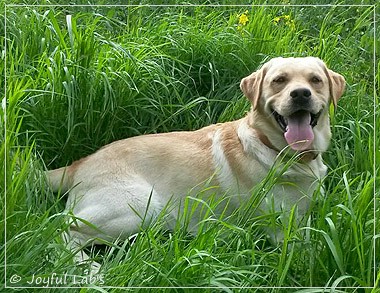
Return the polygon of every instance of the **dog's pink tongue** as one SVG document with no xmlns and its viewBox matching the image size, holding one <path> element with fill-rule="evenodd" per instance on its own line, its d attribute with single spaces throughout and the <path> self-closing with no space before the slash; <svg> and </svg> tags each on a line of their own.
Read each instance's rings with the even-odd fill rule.
<svg viewBox="0 0 380 293">
<path fill-rule="evenodd" d="M 314 135 L 312 130 L 312 126 L 310 125 L 311 117 L 309 112 L 303 111 L 299 111 L 287 117 L 288 125 L 287 130 L 284 135 L 285 138 L 290 147 L 294 150 L 301 151 L 306 150 L 312 143 L 314 139 Z"/>
</svg>

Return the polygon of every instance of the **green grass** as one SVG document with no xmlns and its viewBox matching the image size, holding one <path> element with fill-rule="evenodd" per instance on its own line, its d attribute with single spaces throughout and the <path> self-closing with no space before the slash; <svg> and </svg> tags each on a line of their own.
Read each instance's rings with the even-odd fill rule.
<svg viewBox="0 0 380 293">
<path fill-rule="evenodd" d="M 374 77 L 373 47 L 374 43 L 373 6 L 323 7 L 285 5 L 277 7 L 211 7 L 203 6 L 161 7 L 157 6 L 127 7 L 38 7 L 34 6 L 6 7 L 6 45 L 3 22 L 1 42 L 3 49 L 0 65 L 7 82 L 0 85 L 6 96 L 6 114 L 1 110 L 2 120 L 6 118 L 6 132 L 2 123 L 0 157 L 6 159 L 0 172 L 5 194 L 1 232 L 7 240 L 0 254 L 7 264 L 1 271 L 8 286 L 31 286 L 32 277 L 69 276 L 67 286 L 81 286 L 72 283 L 74 276 L 85 276 L 84 268 L 76 266 L 60 235 L 66 226 L 63 211 L 66 197 L 49 191 L 42 171 L 66 165 L 117 139 L 148 133 L 196 129 L 211 123 L 227 121 L 243 117 L 250 106 L 238 88 L 240 80 L 270 58 L 277 56 L 319 56 L 331 67 L 346 77 L 347 90 L 332 118 L 333 141 L 324 158 L 330 170 L 323 188 L 317 192 L 306 222 L 298 227 L 294 221 L 282 226 L 285 236 L 284 244 L 275 246 L 268 243 L 262 227 L 276 221 L 276 215 L 269 217 L 252 216 L 244 207 L 232 218 L 211 220 L 210 216 L 217 203 L 190 199 L 188 203 L 203 206 L 204 218 L 195 237 L 187 235 L 181 225 L 186 225 L 187 214 L 175 231 L 163 231 L 163 219 L 138 234 L 133 246 L 127 241 L 94 248 L 91 255 L 103 264 L 103 273 L 93 286 L 130 287 L 172 287 L 175 292 L 192 291 L 173 287 L 217 287 L 206 291 L 236 292 L 232 287 L 261 287 L 257 292 L 375 292 L 374 285 L 379 286 L 380 247 L 379 226 L 374 217 L 380 213 L 379 204 L 374 208 L 374 181 L 379 179 L 378 167 L 373 165 L 380 160 L 379 136 L 375 137 L 374 126 L 379 124 L 378 96 L 374 96 L 374 81 L 379 82 L 379 63 Z M 274 180 L 270 175 L 252 199 L 252 208 Z M 244 26 L 238 26 L 238 16 L 248 10 L 249 22 Z M 22 277 L 18 284 L 10 284 L 10 278 L 16 274 Z M 291 289 L 266 289 L 262 287 L 295 287 Z M 294 21 L 294 25 L 286 22 L 285 15 Z M 274 17 L 282 17 L 278 24 L 273 23 Z M 378 35 L 376 45 L 380 47 Z M 119 289 L 106 289 L 115 292 Z"/>
</svg>

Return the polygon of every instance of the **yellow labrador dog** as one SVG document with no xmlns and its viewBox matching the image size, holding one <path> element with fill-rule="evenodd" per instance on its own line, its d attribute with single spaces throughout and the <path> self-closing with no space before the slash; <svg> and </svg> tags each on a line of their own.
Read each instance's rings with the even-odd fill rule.
<svg viewBox="0 0 380 293">
<path fill-rule="evenodd" d="M 127 238 L 140 230 L 143 219 L 153 218 L 171 201 L 179 204 L 168 213 L 175 220 L 183 209 L 183 198 L 190 194 L 196 194 L 207 183 L 220 187 L 211 191 L 221 195 L 230 194 L 229 209 L 235 209 L 251 197 L 252 188 L 265 178 L 281 152 L 285 149 L 289 156 L 299 154 L 299 159 L 289 167 L 269 193 L 267 200 L 262 202 L 261 211 L 269 210 L 274 205 L 276 211 L 285 211 L 296 204 L 301 215 L 307 210 L 310 199 L 319 181 L 325 174 L 327 169 L 320 156 L 328 147 L 331 135 L 329 123 L 329 103 L 336 105 L 345 88 L 345 80 L 341 75 L 328 69 L 320 59 L 312 57 L 300 58 L 275 58 L 263 65 L 261 69 L 242 79 L 240 88 L 252 104 L 251 111 L 240 120 L 212 125 L 198 130 L 138 136 L 114 142 L 69 166 L 50 171 L 47 175 L 54 191 L 69 192 L 67 207 L 78 219 L 70 227 L 68 235 L 73 244 L 84 245 L 97 238 L 104 239 Z M 190 225 L 196 225 L 198 219 L 194 216 Z M 86 255 L 80 254 L 79 259 L 86 259 Z"/>
</svg>

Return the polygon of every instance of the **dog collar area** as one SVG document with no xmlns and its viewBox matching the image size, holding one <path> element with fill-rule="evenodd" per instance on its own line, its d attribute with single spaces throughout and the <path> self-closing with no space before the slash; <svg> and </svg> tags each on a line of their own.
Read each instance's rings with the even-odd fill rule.
<svg viewBox="0 0 380 293">
<path fill-rule="evenodd" d="M 309 150 L 305 150 L 305 151 L 295 154 L 299 161 L 306 163 L 310 162 L 314 160 L 318 157 L 319 153 Z M 282 152 L 273 146 L 273 145 L 265 134 L 255 129 L 257 136 L 262 143 L 269 148 L 277 152 L 278 153 Z M 286 154 L 287 157 L 292 157 L 295 155 L 292 155 Z"/>
</svg>

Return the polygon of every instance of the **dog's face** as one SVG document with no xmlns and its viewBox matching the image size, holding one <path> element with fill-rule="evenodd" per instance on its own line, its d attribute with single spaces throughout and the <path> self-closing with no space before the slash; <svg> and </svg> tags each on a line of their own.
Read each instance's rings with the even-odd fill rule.
<svg viewBox="0 0 380 293">
<path fill-rule="evenodd" d="M 241 88 L 245 95 L 251 100 L 252 108 L 256 115 L 255 125 L 274 143 L 276 148 L 281 149 L 288 145 L 295 151 L 316 150 L 322 151 L 326 150 L 331 136 L 330 131 L 328 113 L 330 102 L 336 105 L 344 90 L 345 81 L 342 76 L 328 69 L 320 59 L 312 57 L 304 58 L 275 58 L 264 64 L 262 68 L 241 81 Z"/>
</svg>

